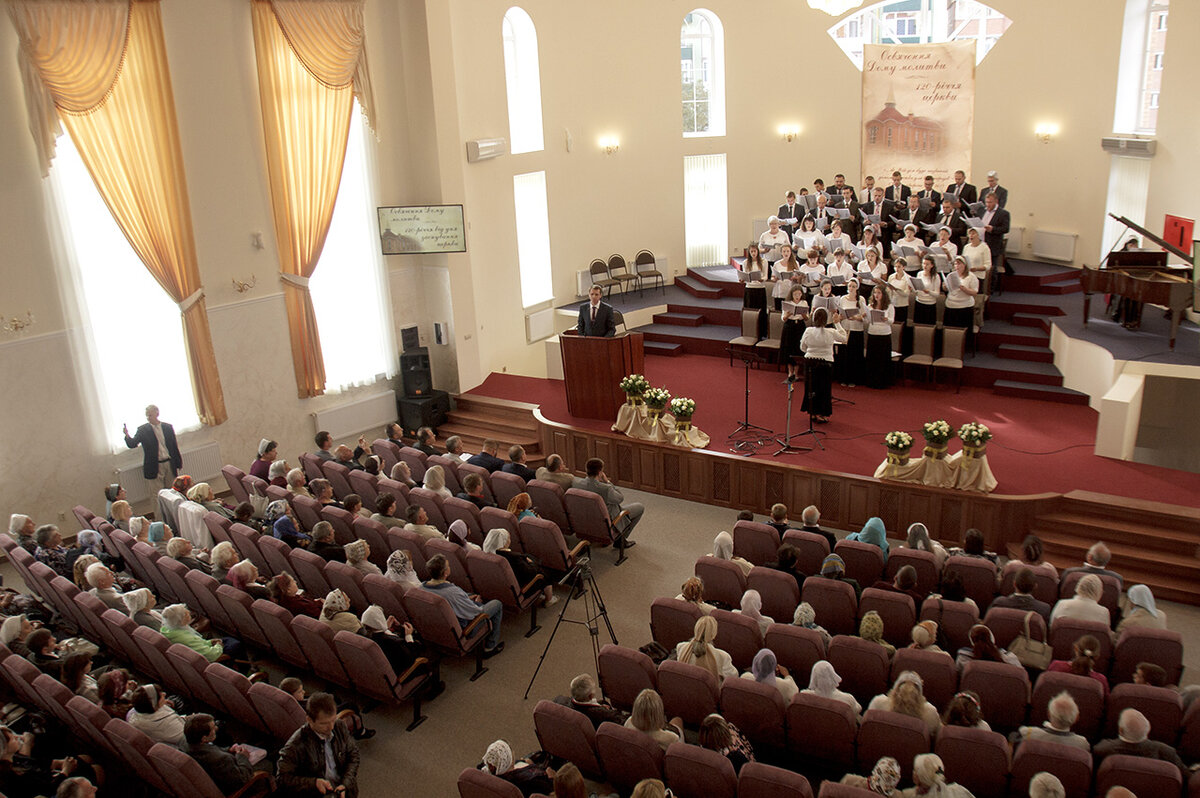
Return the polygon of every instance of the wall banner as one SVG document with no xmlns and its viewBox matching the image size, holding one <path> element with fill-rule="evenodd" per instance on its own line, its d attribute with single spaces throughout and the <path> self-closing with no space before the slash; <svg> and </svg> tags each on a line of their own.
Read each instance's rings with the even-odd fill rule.
<svg viewBox="0 0 1200 798">
<path fill-rule="evenodd" d="M 916 191 L 923 187 L 924 175 L 933 175 L 938 192 L 953 181 L 953 173 L 960 169 L 971 175 L 976 49 L 974 40 L 933 44 L 865 45 L 862 92 L 862 176 L 874 175 L 877 186 L 888 187 L 893 170 L 901 171 L 904 184 Z"/>
</svg>

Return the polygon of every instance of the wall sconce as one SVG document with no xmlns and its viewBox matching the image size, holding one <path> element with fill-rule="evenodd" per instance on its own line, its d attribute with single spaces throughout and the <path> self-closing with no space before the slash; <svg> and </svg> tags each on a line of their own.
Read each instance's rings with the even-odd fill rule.
<svg viewBox="0 0 1200 798">
<path fill-rule="evenodd" d="M 1058 134 L 1060 129 L 1057 124 L 1049 123 L 1039 123 L 1035 129 L 1035 137 L 1043 144 L 1049 143 L 1052 138 Z"/>
<path fill-rule="evenodd" d="M 614 155 L 619 149 L 619 139 L 615 136 L 605 136 L 600 138 L 599 143 L 600 147 L 603 148 L 607 155 Z"/>
<path fill-rule="evenodd" d="M 232 278 L 232 283 L 236 292 L 240 294 L 245 293 L 256 286 L 256 276 L 252 274 L 251 280 L 247 282 L 240 281 L 235 278 Z"/>
<path fill-rule="evenodd" d="M 801 129 L 799 125 L 780 125 L 777 129 L 779 134 L 783 137 L 785 141 L 789 143 L 800 134 Z"/>
<path fill-rule="evenodd" d="M 10 319 L 0 316 L 0 328 L 6 333 L 19 335 L 26 329 L 34 324 L 35 320 L 31 310 L 27 310 L 26 317 L 14 317 Z"/>
</svg>

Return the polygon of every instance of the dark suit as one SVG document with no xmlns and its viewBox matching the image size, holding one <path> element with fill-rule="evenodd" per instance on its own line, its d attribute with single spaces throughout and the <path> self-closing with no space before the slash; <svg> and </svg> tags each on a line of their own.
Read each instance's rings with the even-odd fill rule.
<svg viewBox="0 0 1200 798">
<path fill-rule="evenodd" d="M 942 201 L 942 195 L 934 189 L 923 189 L 918 192 L 918 198 L 923 199 L 928 199 L 931 204 L 930 208 L 939 208 Z"/>
<path fill-rule="evenodd" d="M 979 193 L 979 201 L 983 203 L 989 193 L 996 193 L 999 208 L 1004 209 L 1006 205 L 1007 197 L 1007 189 L 1002 186 L 998 185 L 995 189 L 988 187 L 984 187 Z"/>
<path fill-rule="evenodd" d="M 977 196 L 976 187 L 968 183 L 964 183 L 960 189 L 955 183 L 949 185 L 943 194 L 943 199 L 948 195 L 956 195 L 960 201 L 970 204 L 977 201 Z"/>
<path fill-rule="evenodd" d="M 597 703 L 585 703 L 577 702 L 572 699 L 570 703 L 571 708 L 587 716 L 597 730 L 602 722 L 611 722 L 619 725 L 623 725 L 629 714 L 605 704 Z"/>
<path fill-rule="evenodd" d="M 851 192 L 851 198 L 853 201 L 857 201 L 857 194 L 854 188 L 847 184 L 840 187 L 835 186 L 830 189 L 835 195 L 841 197 L 842 189 L 849 188 Z"/>
<path fill-rule="evenodd" d="M 908 198 L 912 193 L 912 189 L 908 186 L 901 184 L 898 189 L 895 185 L 886 186 L 884 198 L 894 203 L 902 203 L 906 204 Z"/>
<path fill-rule="evenodd" d="M 798 202 L 789 209 L 787 203 L 780 205 L 776 215 L 780 221 L 781 228 L 791 237 L 799 227 L 799 224 L 806 214 L 806 208 Z M 797 219 L 794 225 L 785 223 L 785 219 L 793 218 Z"/>
<path fill-rule="evenodd" d="M 806 532 L 819 535 L 823 537 L 828 541 L 831 553 L 836 544 L 836 538 L 834 534 L 818 526 L 802 526 L 800 531 Z"/>
<path fill-rule="evenodd" d="M 413 443 L 413 448 L 414 448 L 422 452 L 428 456 L 435 456 L 443 454 L 437 448 L 421 442 Z"/>
<path fill-rule="evenodd" d="M 467 501 L 475 505 L 480 509 L 498 506 L 493 503 L 487 501 L 486 498 L 473 496 L 464 491 L 457 494 L 456 497 L 461 500 Z"/>
<path fill-rule="evenodd" d="M 933 224 L 936 217 L 932 209 L 922 209 L 918 208 L 914 213 L 907 208 L 893 215 L 907 223 L 911 223 L 917 225 L 917 237 L 921 238 L 924 233 L 924 229 L 920 226 L 923 224 Z M 903 237 L 904 231 L 903 226 L 897 225 L 893 232 L 893 239 L 895 240 Z"/>
<path fill-rule="evenodd" d="M 227 795 L 237 791 L 248 782 L 254 774 L 254 770 L 247 759 L 242 755 L 233 753 L 210 743 L 188 744 L 184 750 L 207 772 L 221 792 Z"/>
<path fill-rule="evenodd" d="M 1032 611 L 1041 615 L 1048 625 L 1051 611 L 1050 605 L 1035 598 L 1031 595 L 1013 593 L 1015 594 L 995 598 L 990 606 L 1015 609 L 1027 612 Z"/>
<path fill-rule="evenodd" d="M 612 306 L 600 301 L 597 308 L 594 321 L 591 316 L 590 301 L 580 306 L 577 330 L 580 335 L 592 337 L 613 337 L 616 333 L 615 319 Z"/>
<path fill-rule="evenodd" d="M 1075 573 L 1091 574 L 1112 576 L 1117 580 L 1119 584 L 1123 585 L 1123 577 L 1117 572 L 1094 566 L 1087 565 L 1064 569 L 1060 574 L 1060 583 L 1065 581 L 1068 576 Z"/>
<path fill-rule="evenodd" d="M 939 214 L 933 221 L 938 224 L 950 227 L 951 233 L 951 240 L 957 243 L 960 242 L 966 233 L 966 224 L 960 211 L 956 210 L 947 218 L 944 213 Z M 927 234 L 929 242 L 937 238 L 935 234 Z"/>
<path fill-rule="evenodd" d="M 157 436 L 149 422 L 138 427 L 133 437 L 125 435 L 125 442 L 128 448 L 136 448 L 140 445 L 143 451 L 143 477 L 148 480 L 155 480 L 158 476 L 160 460 L 169 462 L 176 475 L 182 466 L 182 458 L 178 447 L 175 433 L 171 424 L 160 422 L 162 432 L 167 451 L 165 457 L 159 451 Z"/>
<path fill-rule="evenodd" d="M 853 199 L 848 203 L 843 206 L 849 211 L 850 215 L 849 219 L 841 220 L 843 231 L 851 236 L 852 240 L 856 242 L 861 240 L 862 220 L 860 213 L 860 206 L 858 202 Z"/>
<path fill-rule="evenodd" d="M 499 458 L 486 452 L 480 452 L 467 460 L 467 464 L 484 468 L 490 473 L 503 469 L 505 462 Z"/>
<path fill-rule="evenodd" d="M 1011 219 L 1009 212 L 1001 208 L 997 208 L 993 213 L 991 221 L 991 229 L 984 232 L 984 240 L 990 250 L 992 269 L 994 274 L 1000 262 L 1005 246 L 1004 236 L 1009 232 Z"/>
<path fill-rule="evenodd" d="M 527 483 L 536 479 L 536 472 L 525 465 L 513 462 L 509 462 L 502 467 L 502 471 L 521 477 Z"/>
<path fill-rule="evenodd" d="M 807 215 L 813 218 L 816 225 L 816 229 L 824 233 L 829 233 L 832 223 L 837 217 L 831 210 L 831 206 L 827 204 L 824 209 L 815 209 Z M 822 230 L 819 220 L 822 218 L 826 219 L 826 226 Z"/>
</svg>

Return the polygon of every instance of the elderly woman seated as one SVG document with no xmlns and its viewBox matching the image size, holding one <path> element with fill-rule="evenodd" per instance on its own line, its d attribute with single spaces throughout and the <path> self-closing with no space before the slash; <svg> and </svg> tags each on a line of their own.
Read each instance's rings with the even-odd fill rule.
<svg viewBox="0 0 1200 798">
<path fill-rule="evenodd" d="M 314 479 L 309 484 L 309 489 L 315 499 L 323 506 L 341 508 L 341 504 L 335 499 L 332 485 L 327 479 Z"/>
<path fill-rule="evenodd" d="M 686 601 L 696 606 L 703 614 L 708 615 L 716 608 L 711 604 L 704 601 L 704 583 L 699 577 L 691 576 L 682 584 L 680 594 L 676 596 L 676 600 Z"/>
<path fill-rule="evenodd" d="M 210 560 L 211 564 L 211 575 L 219 582 L 227 582 L 227 575 L 230 568 L 241 560 L 241 556 L 231 542 L 224 541 L 215 545 L 212 551 Z"/>
<path fill-rule="evenodd" d="M 913 772 L 914 787 L 904 790 L 902 794 L 906 798 L 972 798 L 972 793 L 963 786 L 953 783 L 947 783 L 943 762 L 936 754 L 918 754 L 914 759 Z"/>
<path fill-rule="evenodd" d="M 737 727 L 718 714 L 714 713 L 707 716 L 702 722 L 700 727 L 699 742 L 701 747 L 717 752 L 729 759 L 736 774 L 744 764 L 755 760 L 752 747 Z"/>
<path fill-rule="evenodd" d="M 381 607 L 372 604 L 362 615 L 362 633 L 377 643 L 398 676 L 404 675 L 417 661 L 423 653 L 423 646 L 415 639 L 413 626 L 407 622 L 400 622 L 392 616 L 386 616 Z"/>
<path fill-rule="evenodd" d="M 286 487 L 289 492 L 295 495 L 300 495 L 311 498 L 314 498 L 306 486 L 305 474 L 301 468 L 293 468 L 286 473 Z"/>
<path fill-rule="evenodd" d="M 523 796 L 554 793 L 554 780 L 555 771 L 547 766 L 537 765 L 527 759 L 515 760 L 510 746 L 504 740 L 497 740 L 488 746 L 479 769 L 514 785 L 518 788 Z"/>
<path fill-rule="evenodd" d="M 36 526 L 32 518 L 26 514 L 15 513 L 10 516 L 10 524 L 9 533 L 19 545 L 33 555 L 37 545 L 35 538 Z"/>
<path fill-rule="evenodd" d="M 734 563 L 742 569 L 744 575 L 748 575 L 753 566 L 753 564 L 741 557 L 735 557 L 733 553 L 734 545 L 732 536 L 727 531 L 722 531 L 715 537 L 713 545 L 712 556 L 718 559 L 726 560 Z"/>
<path fill-rule="evenodd" d="M 217 513 L 224 518 L 232 520 L 234 516 L 231 508 L 220 502 L 216 498 L 214 492 L 209 483 L 201 482 L 193 486 L 188 492 L 188 497 L 191 501 L 201 504 L 206 510 Z"/>
<path fill-rule="evenodd" d="M 139 542 L 145 543 L 154 547 L 162 553 L 166 554 L 166 543 L 174 537 L 172 529 L 162 521 L 153 521 L 141 516 L 130 519 L 130 534 Z"/>
<path fill-rule="evenodd" d="M 801 602 L 794 612 L 792 623 L 793 625 L 815 631 L 819 634 L 823 642 L 823 645 L 826 649 L 832 641 L 832 635 L 823 627 L 818 624 L 816 618 L 815 610 L 809 602 Z"/>
<path fill-rule="evenodd" d="M 272 578 L 267 585 L 272 601 L 286 609 L 294 615 L 304 615 L 314 618 L 319 618 L 323 604 L 322 600 L 309 597 L 301 591 L 293 578 L 285 571 Z"/>
<path fill-rule="evenodd" d="M 1127 628 L 1133 627 L 1159 629 L 1167 629 L 1166 611 L 1157 608 L 1155 599 L 1150 589 L 1144 585 L 1133 585 L 1128 590 L 1122 601 L 1122 618 L 1115 629 L 1118 636 Z"/>
<path fill-rule="evenodd" d="M 744 592 L 740 602 L 740 609 L 733 612 L 741 614 L 755 621 L 759 625 L 760 634 L 765 635 L 767 630 L 775 621 L 770 617 L 762 614 L 761 609 L 763 603 L 761 596 L 757 590 L 749 589 Z"/>
<path fill-rule="evenodd" d="M 387 561 L 387 571 L 383 574 L 386 578 L 403 586 L 405 590 L 420 587 L 420 579 L 415 570 L 408 552 L 402 549 L 398 549 L 391 552 Z"/>
<path fill-rule="evenodd" d="M 901 774 L 900 766 L 896 759 L 889 757 L 881 757 L 876 763 L 869 777 L 848 773 L 840 780 L 842 784 L 869 790 L 887 798 L 901 798 L 902 794 L 896 787 L 900 780 Z"/>
<path fill-rule="evenodd" d="M 381 570 L 369 560 L 370 550 L 368 542 L 362 539 L 358 539 L 344 545 L 347 564 L 365 575 L 370 574 L 381 575 Z"/>
<path fill-rule="evenodd" d="M 167 555 L 182 564 L 190 570 L 197 570 L 207 574 L 212 574 L 210 565 L 197 556 L 192 543 L 185 538 L 177 537 L 167 542 Z"/>
<path fill-rule="evenodd" d="M 284 542 L 291 547 L 309 547 L 312 539 L 309 535 L 302 532 L 295 522 L 293 513 L 290 504 L 284 500 L 276 500 L 269 504 L 266 511 L 267 521 L 271 527 L 271 532 L 274 537 Z"/>
<path fill-rule="evenodd" d="M 133 516 L 132 508 L 129 502 L 125 500 L 118 500 L 113 503 L 111 511 L 112 515 L 112 523 L 116 528 L 126 532 L 130 532 L 129 523 Z"/>
<path fill-rule="evenodd" d="M 254 599 L 270 600 L 270 592 L 265 585 L 259 581 L 260 574 L 254 563 L 249 560 L 241 560 L 228 569 L 227 578 L 230 585 L 237 589 L 247 593 Z"/>
<path fill-rule="evenodd" d="M 870 517 L 861 531 L 847 535 L 846 540 L 867 543 L 875 546 L 881 550 L 885 565 L 888 558 L 889 546 L 883 521 L 877 517 Z"/>
<path fill-rule="evenodd" d="M 362 627 L 359 619 L 350 612 L 350 601 L 344 592 L 339 589 L 333 589 L 324 599 L 322 611 L 319 620 L 331 627 L 335 631 L 346 631 L 354 633 L 359 633 Z"/>
<path fill-rule="evenodd" d="M 286 460 L 276 460 L 269 465 L 267 480 L 270 485 L 287 488 L 288 484 L 287 476 L 291 468 Z"/>
<path fill-rule="evenodd" d="M 155 611 L 156 599 L 153 593 L 148 588 L 141 588 L 123 594 L 122 598 L 128 610 L 128 614 L 137 624 L 158 631 L 163 627 L 163 618 L 161 614 Z"/>
<path fill-rule="evenodd" d="M 199 653 L 211 662 L 226 657 L 238 659 L 243 648 L 240 642 L 233 638 L 225 638 L 218 640 L 208 640 L 193 628 L 193 617 L 185 604 L 175 604 L 167 607 L 162 611 L 163 625 L 160 631 L 168 641 L 186 646 Z"/>
<path fill-rule="evenodd" d="M 759 683 L 775 687 L 780 693 L 785 703 L 790 702 L 792 697 L 798 692 L 798 688 L 785 667 L 778 664 L 776 656 L 770 649 L 765 648 L 758 651 L 753 660 L 750 671 L 742 674 L 741 678 L 752 679 Z"/>
<path fill-rule="evenodd" d="M 36 529 L 35 538 L 37 545 L 34 555 L 36 560 L 48 566 L 57 574 L 66 578 L 72 576 L 66 561 L 68 551 L 62 543 L 62 536 L 57 527 L 53 525 L 45 525 Z"/>
</svg>

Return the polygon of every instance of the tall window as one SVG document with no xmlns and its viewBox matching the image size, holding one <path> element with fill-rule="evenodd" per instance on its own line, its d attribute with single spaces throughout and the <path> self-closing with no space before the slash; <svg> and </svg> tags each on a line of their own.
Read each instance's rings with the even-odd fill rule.
<svg viewBox="0 0 1200 798">
<path fill-rule="evenodd" d="M 514 175 L 514 198 L 518 251 L 518 261 L 521 284 L 522 303 L 525 308 L 553 299 L 552 273 L 545 171 Z"/>
<path fill-rule="evenodd" d="M 884 0 L 834 24 L 828 32 L 860 70 L 863 64 L 863 48 L 865 44 L 935 43 L 965 40 L 973 40 L 977 43 L 976 59 L 978 65 L 1012 23 L 1003 14 L 976 0 Z"/>
<path fill-rule="evenodd" d="M 1158 99 L 1162 81 L 1169 14 L 1169 0 L 1126 0 L 1114 110 L 1113 131 L 1120 134 L 1154 135 L 1157 123 Z"/>
<path fill-rule="evenodd" d="M 694 267 L 726 263 L 728 259 L 728 206 L 726 158 L 725 154 L 686 156 L 684 160 L 685 242 L 687 267 Z"/>
<path fill-rule="evenodd" d="M 113 451 L 123 451 L 122 423 L 132 427 L 144 421 L 144 407 L 149 404 L 158 404 L 162 417 L 173 424 L 177 432 L 199 426 L 185 351 L 180 311 L 134 252 L 102 199 L 68 134 L 60 137 L 51 173 L 51 190 L 59 210 L 59 219 L 64 232 L 71 285 L 75 294 L 82 341 L 87 348 L 84 368 L 94 382 L 97 423 Z"/>
<path fill-rule="evenodd" d="M 394 335 L 391 321 L 389 292 L 380 249 L 369 135 L 356 100 L 353 112 L 341 182 L 327 238 L 317 267 L 310 281 L 310 291 L 317 319 L 329 392 L 374 381 L 378 376 L 394 374 Z"/>
<path fill-rule="evenodd" d="M 685 16 L 681 31 L 681 74 L 682 128 L 685 136 L 725 136 L 724 58 L 723 28 L 718 17 L 709 10 L 696 9 Z"/>
<path fill-rule="evenodd" d="M 1168 0 L 1153 0 L 1150 5 L 1149 13 L 1150 19 L 1146 44 L 1146 64 L 1142 78 L 1142 87 L 1138 131 L 1145 133 L 1153 133 L 1156 129 L 1157 115 L 1167 32 L 1168 10 Z"/>
<path fill-rule="evenodd" d="M 515 154 L 540 151 L 544 148 L 538 48 L 536 30 L 530 15 L 515 5 L 504 14 L 502 29 L 510 139 L 510 151 Z"/>
</svg>

